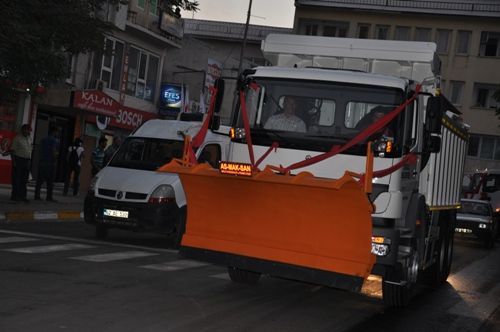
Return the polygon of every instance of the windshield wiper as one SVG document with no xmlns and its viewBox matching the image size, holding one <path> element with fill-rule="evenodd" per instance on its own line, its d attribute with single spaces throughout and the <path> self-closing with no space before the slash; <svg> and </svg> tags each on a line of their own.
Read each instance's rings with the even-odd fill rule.
<svg viewBox="0 0 500 332">
<path fill-rule="evenodd" d="M 323 135 L 305 135 L 305 137 L 317 138 L 332 139 L 333 139 L 345 142 L 349 141 L 352 138 L 348 138 L 343 136 Z"/>
</svg>

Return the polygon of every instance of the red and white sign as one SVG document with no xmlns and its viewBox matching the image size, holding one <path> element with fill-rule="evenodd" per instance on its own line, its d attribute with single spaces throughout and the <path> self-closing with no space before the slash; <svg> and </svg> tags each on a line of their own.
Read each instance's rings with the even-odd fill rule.
<svg viewBox="0 0 500 332">
<path fill-rule="evenodd" d="M 141 111 L 136 109 L 124 106 L 112 98 L 101 91 L 97 90 L 88 90 L 84 91 L 75 91 L 74 98 L 73 107 L 92 112 L 110 118 L 106 122 L 108 126 L 126 129 L 133 130 L 139 126 L 144 122 L 153 118 L 157 118 L 157 114 L 148 112 Z M 96 115 L 88 115 L 85 119 L 89 122 L 96 123 Z"/>
</svg>

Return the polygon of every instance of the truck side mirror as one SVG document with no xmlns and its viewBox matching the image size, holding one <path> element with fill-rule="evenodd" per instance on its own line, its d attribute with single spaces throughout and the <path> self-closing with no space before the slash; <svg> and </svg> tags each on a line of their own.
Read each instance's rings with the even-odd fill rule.
<svg viewBox="0 0 500 332">
<path fill-rule="evenodd" d="M 214 83 L 214 87 L 217 89 L 217 93 L 215 101 L 215 105 L 214 112 L 219 114 L 222 103 L 224 95 L 224 90 L 225 84 L 224 79 L 220 78 L 217 78 Z"/>
<path fill-rule="evenodd" d="M 437 136 L 431 135 L 429 141 L 428 147 L 428 151 L 431 153 L 437 153 L 440 151 L 441 143 L 441 137 Z"/>
<path fill-rule="evenodd" d="M 220 116 L 217 114 L 213 114 L 211 120 L 210 118 L 210 122 L 209 126 L 211 130 L 218 130 L 220 126 Z"/>
<path fill-rule="evenodd" d="M 438 97 L 430 96 L 427 102 L 426 115 L 426 129 L 429 133 L 434 134 L 441 135 L 442 117 L 442 101 L 440 97 L 436 96 Z"/>
</svg>

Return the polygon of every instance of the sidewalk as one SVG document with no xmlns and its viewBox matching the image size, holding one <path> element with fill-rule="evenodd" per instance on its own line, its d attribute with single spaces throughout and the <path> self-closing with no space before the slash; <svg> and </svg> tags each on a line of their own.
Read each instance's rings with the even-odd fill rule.
<svg viewBox="0 0 500 332">
<path fill-rule="evenodd" d="M 42 186 L 41 195 L 42 200 L 34 201 L 34 183 L 30 182 L 28 185 L 28 192 L 27 196 L 29 203 L 10 201 L 11 185 L 0 184 L 0 221 L 14 221 L 21 220 L 25 221 L 34 220 L 83 220 L 83 203 L 85 195 L 81 193 L 77 196 L 72 196 L 71 193 L 67 196 L 62 195 L 63 183 L 54 183 L 53 198 L 58 202 L 49 202 L 45 201 L 46 190 Z"/>
</svg>

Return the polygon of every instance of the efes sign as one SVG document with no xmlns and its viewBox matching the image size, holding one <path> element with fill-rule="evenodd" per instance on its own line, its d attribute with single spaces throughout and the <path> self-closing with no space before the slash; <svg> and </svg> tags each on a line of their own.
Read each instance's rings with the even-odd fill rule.
<svg viewBox="0 0 500 332">
<path fill-rule="evenodd" d="M 182 85 L 170 84 L 162 84 L 160 94 L 160 107 L 167 109 L 180 109 L 182 106 Z"/>
</svg>

